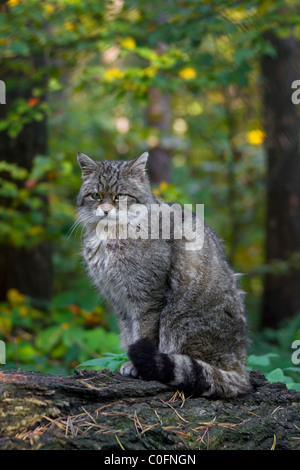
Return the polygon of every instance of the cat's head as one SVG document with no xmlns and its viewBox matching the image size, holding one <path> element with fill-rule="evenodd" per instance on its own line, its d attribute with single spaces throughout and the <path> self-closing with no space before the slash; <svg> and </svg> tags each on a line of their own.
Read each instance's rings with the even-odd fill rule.
<svg viewBox="0 0 300 470">
<path fill-rule="evenodd" d="M 134 159 L 129 161 L 116 161 L 110 160 L 96 161 L 84 154 L 78 152 L 77 159 L 82 171 L 82 183 L 77 201 L 79 215 L 83 223 L 97 223 L 100 219 L 115 220 L 116 216 L 121 216 L 120 208 L 124 207 L 125 202 L 130 213 L 130 206 L 141 204 L 148 206 L 153 202 L 153 196 L 145 169 L 149 152 L 146 152 Z"/>
</svg>

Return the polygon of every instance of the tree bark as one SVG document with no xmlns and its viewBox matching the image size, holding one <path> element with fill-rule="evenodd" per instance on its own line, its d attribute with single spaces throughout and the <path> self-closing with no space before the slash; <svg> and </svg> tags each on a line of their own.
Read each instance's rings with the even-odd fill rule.
<svg viewBox="0 0 300 470">
<path fill-rule="evenodd" d="M 160 143 L 151 150 L 149 160 L 149 175 L 150 179 L 153 184 L 158 184 L 163 181 L 169 181 L 170 177 L 171 157 L 171 149 L 163 145 L 164 139 L 163 140 L 164 133 L 170 132 L 171 122 L 169 96 L 156 88 L 150 88 L 148 94 L 149 102 L 147 112 L 147 126 L 160 130 Z"/>
<path fill-rule="evenodd" d="M 49 243 L 45 241 L 30 247 L 26 246 L 18 247 L 0 243 L 0 301 L 6 300 L 7 289 L 15 288 L 24 294 L 36 299 L 50 299 L 52 294 L 52 268 L 51 251 Z M 14 138 L 10 137 L 6 131 L 0 131 L 0 151 L 1 159 L 10 163 L 14 163 L 30 171 L 36 155 L 47 155 L 47 126 L 46 115 L 43 120 L 31 122 L 25 125 L 19 134 Z M 28 100 L 32 95 L 32 85 L 27 77 L 21 73 L 12 70 L 8 63 L 2 65 L 2 70 L 6 71 L 0 76 L 5 80 L 7 92 L 6 105 L 0 105 L 0 119 L 5 119 L 10 108 L 17 99 L 21 98 Z M 30 65 L 39 68 L 44 65 L 44 59 L 35 57 Z M 13 201 L 8 198 L 1 200 L 1 205 L 9 208 Z M 47 199 L 43 197 L 43 213 L 47 214 Z M 39 85 L 46 85 L 44 77 Z M 12 88 L 11 83 L 16 83 Z"/>
<path fill-rule="evenodd" d="M 291 86 L 293 81 L 299 77 L 298 63 L 299 59 L 299 49 L 297 41 L 293 38 L 283 39 L 278 38 L 272 33 L 268 33 L 266 37 L 276 50 L 276 57 L 266 56 L 262 57 L 263 94 L 265 125 L 267 137 L 265 143 L 267 158 L 267 195 L 266 234 L 266 262 L 269 267 L 269 272 L 265 275 L 262 320 L 262 326 L 277 327 L 284 318 L 289 317 L 300 311 L 300 217 L 300 166 L 299 143 L 299 117 L 296 106 L 292 102 L 291 98 L 292 92 Z M 278 262 L 282 270 L 278 269 Z"/>
<path fill-rule="evenodd" d="M 171 110 L 170 97 L 169 93 L 158 88 L 151 87 L 148 91 L 148 105 L 146 115 L 147 126 L 159 130 L 159 143 L 151 150 L 148 164 L 150 181 L 154 184 L 158 184 L 164 181 L 168 182 L 170 178 L 171 162 L 171 149 L 169 145 L 166 145 L 166 141 L 165 137 L 169 137 L 171 129 L 171 118 L 172 114 Z M 162 54 L 168 47 L 165 43 L 159 41 L 156 45 L 155 49 L 158 54 Z M 166 18 L 164 12 L 159 12 L 156 21 L 158 27 L 166 22 Z"/>
<path fill-rule="evenodd" d="M 113 451 L 121 450 L 154 450 L 243 449 L 268 450 L 274 447 L 278 450 L 287 450 L 300 449 L 300 393 L 287 389 L 284 383 L 270 384 L 259 371 L 251 371 L 252 393 L 234 399 L 216 400 L 200 398 L 183 397 L 163 384 L 124 377 L 108 370 L 101 371 L 76 371 L 77 375 L 67 376 L 59 375 L 55 376 L 33 372 L 6 371 L 0 372 L 0 449 L 63 449 L 97 449 Z"/>
</svg>

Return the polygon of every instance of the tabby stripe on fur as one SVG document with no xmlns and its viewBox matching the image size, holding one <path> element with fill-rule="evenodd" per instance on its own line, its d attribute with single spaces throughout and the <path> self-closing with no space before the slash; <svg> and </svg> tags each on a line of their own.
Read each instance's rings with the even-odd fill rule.
<svg viewBox="0 0 300 470">
<path fill-rule="evenodd" d="M 175 386 L 184 392 L 187 396 L 191 395 L 196 396 L 222 396 L 233 397 L 249 391 L 248 375 L 243 376 L 235 372 L 223 371 L 200 360 L 197 360 L 188 356 L 179 354 L 167 354 L 160 352 L 150 340 L 143 338 L 130 346 L 128 353 L 131 360 L 143 379 L 148 380 L 156 380 L 173 387 Z"/>
</svg>

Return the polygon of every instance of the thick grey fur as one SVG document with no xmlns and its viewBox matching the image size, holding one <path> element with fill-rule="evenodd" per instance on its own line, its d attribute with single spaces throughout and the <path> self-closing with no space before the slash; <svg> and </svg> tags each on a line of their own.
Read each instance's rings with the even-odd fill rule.
<svg viewBox="0 0 300 470">
<path fill-rule="evenodd" d="M 160 202 L 152 192 L 146 172 L 147 152 L 131 161 L 95 161 L 80 152 L 77 158 L 82 170 L 82 184 L 78 197 L 78 215 L 84 231 L 82 251 L 90 277 L 102 295 L 110 301 L 118 317 L 122 347 L 128 351 L 131 361 L 124 364 L 120 370 L 123 375 L 140 376 L 147 379 L 156 379 L 195 395 L 230 397 L 249 392 L 249 379 L 246 367 L 247 327 L 242 291 L 238 287 L 237 276 L 226 261 L 223 248 L 215 232 L 205 224 L 204 243 L 202 250 L 186 250 L 186 240 L 142 239 L 99 239 L 95 231 L 99 218 L 94 211 L 103 204 L 112 204 L 118 213 L 118 202 L 113 200 L 116 193 L 128 194 L 128 205 L 138 202 L 149 208 L 153 204 Z M 101 202 L 94 200 L 90 195 L 96 192 L 102 196 Z"/>
</svg>

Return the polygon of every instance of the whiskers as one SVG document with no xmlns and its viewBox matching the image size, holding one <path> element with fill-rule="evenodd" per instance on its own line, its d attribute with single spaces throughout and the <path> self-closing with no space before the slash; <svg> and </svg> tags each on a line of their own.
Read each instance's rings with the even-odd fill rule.
<svg viewBox="0 0 300 470">
<path fill-rule="evenodd" d="M 73 236 L 75 240 L 80 229 L 80 238 L 82 239 L 84 233 L 84 229 L 88 229 L 90 233 L 95 228 L 95 234 L 100 240 L 117 239 L 119 238 L 124 239 L 136 239 L 141 238 L 146 240 L 149 236 L 148 214 L 139 214 L 137 217 L 137 213 L 129 210 L 126 214 L 119 212 L 115 220 L 106 219 L 106 218 L 97 220 L 91 212 L 74 210 L 78 213 L 76 219 L 70 228 L 67 234 L 68 240 Z"/>
<path fill-rule="evenodd" d="M 76 239 L 78 232 L 79 228 L 81 228 L 80 236 L 82 239 L 83 231 L 83 230 L 86 224 L 91 223 L 95 220 L 93 215 L 79 214 L 76 209 L 72 212 L 77 212 L 77 218 L 70 228 L 67 234 L 67 238 L 70 239 L 74 234 L 74 239 Z"/>
</svg>

